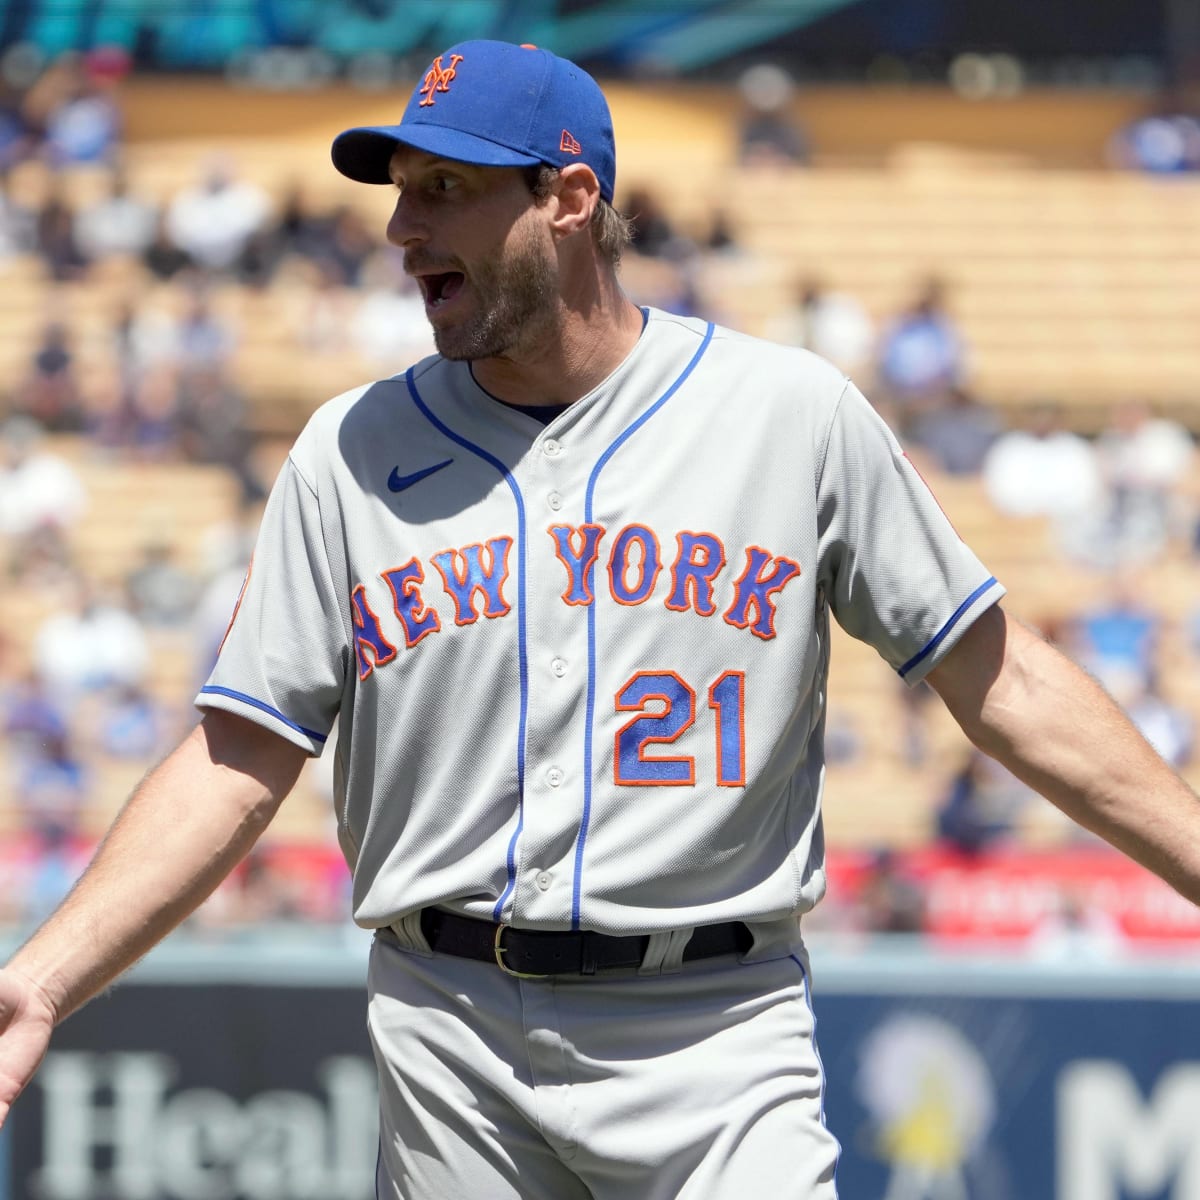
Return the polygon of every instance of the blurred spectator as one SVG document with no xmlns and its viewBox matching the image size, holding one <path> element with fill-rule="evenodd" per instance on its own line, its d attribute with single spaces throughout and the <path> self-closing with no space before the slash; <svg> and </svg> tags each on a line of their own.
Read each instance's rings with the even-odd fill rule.
<svg viewBox="0 0 1200 1200">
<path fill-rule="evenodd" d="M 175 369 L 168 364 L 157 366 L 140 373 L 124 375 L 115 369 L 103 377 L 92 379 L 88 397 L 86 434 L 92 447 L 135 460 L 158 461 L 174 459 L 179 455 L 179 434 L 177 410 L 178 379 Z"/>
<path fill-rule="evenodd" d="M 297 873 L 288 871 L 286 863 L 281 864 L 274 861 L 270 854 L 260 849 L 247 857 L 240 879 L 240 890 L 238 919 L 243 922 L 256 923 L 309 919 L 312 915 L 309 911 L 310 902 L 306 903 L 305 882 Z"/>
<path fill-rule="evenodd" d="M 83 254 L 92 262 L 115 256 L 142 257 L 153 243 L 159 220 L 159 210 L 152 203 L 130 192 L 127 176 L 122 166 L 114 166 L 109 177 L 108 194 L 79 210 L 74 217 L 76 240 Z"/>
<path fill-rule="evenodd" d="M 1107 958 L 1119 953 L 1125 948 L 1125 938 L 1117 922 L 1108 910 L 1093 901 L 1087 894 L 1086 885 L 1065 879 L 1049 899 L 1050 905 L 1030 934 L 1026 943 L 1026 952 L 1038 959 L 1077 962 L 1082 958 Z"/>
<path fill-rule="evenodd" d="M 1135 120 L 1115 133 L 1108 145 L 1109 160 L 1116 167 L 1156 174 L 1175 174 L 1200 171 L 1200 117 L 1195 106 L 1182 91 L 1170 89 L 1163 93 L 1153 111 Z"/>
<path fill-rule="evenodd" d="M 76 569 L 74 550 L 65 530 L 58 526 L 43 526 L 37 537 L 26 540 L 10 557 L 9 566 L 11 582 L 26 588 L 57 588 L 70 579 Z"/>
<path fill-rule="evenodd" d="M 632 234 L 631 247 L 637 253 L 647 257 L 677 260 L 687 255 L 694 247 L 677 232 L 673 222 L 657 197 L 648 187 L 635 187 L 627 194 L 622 211 L 630 219 Z"/>
<path fill-rule="evenodd" d="M 1011 838 L 1018 814 L 1034 793 L 994 760 L 971 747 L 950 781 L 937 809 L 937 833 L 942 842 L 964 854 L 975 855 Z"/>
<path fill-rule="evenodd" d="M 837 708 L 827 710 L 825 736 L 825 761 L 829 766 L 848 765 L 861 761 L 865 752 L 864 742 L 857 723 L 852 714 Z"/>
<path fill-rule="evenodd" d="M 1013 517 L 1047 517 L 1053 520 L 1062 549 L 1073 557 L 1090 560 L 1094 556 L 1097 539 L 1104 533 L 1103 481 L 1093 445 L 1063 426 L 1061 408 L 1056 404 L 1042 403 L 1032 406 L 1025 415 L 1025 427 L 1007 431 L 998 437 L 984 459 L 982 476 L 987 497 L 999 512 Z"/>
<path fill-rule="evenodd" d="M 125 445 L 138 459 L 151 460 L 175 459 L 181 451 L 181 432 L 178 394 L 179 384 L 177 373 L 171 364 L 161 364 L 143 372 L 132 390 L 130 401 L 130 418 Z"/>
<path fill-rule="evenodd" d="M 393 371 L 434 351 L 422 296 L 414 281 L 397 268 L 389 286 L 374 286 L 355 298 L 356 306 L 352 316 L 341 325 L 341 340 L 344 346 L 344 332 L 347 327 L 351 330 L 358 353 L 369 361 L 390 364 Z"/>
<path fill-rule="evenodd" d="M 724 256 L 733 256 L 742 252 L 735 226 L 727 211 L 718 207 L 712 211 L 709 217 L 707 229 L 700 239 L 698 248 L 707 253 Z"/>
<path fill-rule="evenodd" d="M 775 341 L 808 349 L 831 362 L 849 375 L 857 376 L 869 360 L 875 341 L 875 327 L 865 307 L 850 294 L 828 290 L 822 281 L 815 276 L 805 275 L 797 282 L 794 305 L 779 312 L 766 326 L 766 336 Z"/>
<path fill-rule="evenodd" d="M 57 738 L 66 736 L 68 731 L 67 713 L 57 698 L 50 693 L 43 679 L 28 665 L 23 672 L 8 688 L 4 698 L 3 732 L 10 748 L 19 761 L 39 754 L 39 748 Z"/>
<path fill-rule="evenodd" d="M 1152 560 L 1164 550 L 1180 518 L 1175 506 L 1175 491 L 1191 470 L 1196 454 L 1190 434 L 1179 423 L 1156 416 L 1145 401 L 1131 400 L 1114 407 L 1109 423 L 1096 441 L 1096 453 L 1107 492 L 1107 510 L 1103 544 L 1109 553 L 1107 565 L 1130 565 Z"/>
<path fill-rule="evenodd" d="M 12 257 L 36 251 L 37 239 L 37 215 L 12 196 L 8 169 L 0 166 L 0 264 Z"/>
<path fill-rule="evenodd" d="M 1110 577 L 1107 590 L 1098 602 L 1083 610 L 1070 625 L 1065 649 L 1115 696 L 1125 697 L 1147 685 L 1154 674 L 1156 656 L 1162 628 L 1162 615 L 1145 600 L 1142 586 L 1134 576 L 1121 573 Z"/>
<path fill-rule="evenodd" d="M 73 744 L 68 729 L 64 728 L 40 741 L 23 756 L 17 766 L 15 787 L 17 804 L 26 825 L 44 831 L 48 828 L 68 830 L 76 828 L 89 796 L 89 771 Z"/>
<path fill-rule="evenodd" d="M 921 933 L 925 925 L 925 902 L 923 892 L 918 882 L 906 874 L 894 852 L 885 848 L 874 854 L 858 896 L 859 923 L 866 931 L 888 933 Z"/>
<path fill-rule="evenodd" d="M 31 419 L 48 433 L 78 433 L 85 427 L 86 419 L 81 388 L 76 374 L 74 357 L 66 325 L 59 319 L 50 319 L 42 328 L 28 370 L 16 389 L 12 403 L 14 413 Z"/>
<path fill-rule="evenodd" d="M 122 385 L 119 372 L 115 368 L 91 377 L 86 398 L 86 411 L 84 431 L 90 447 L 103 452 L 121 452 L 128 446 L 132 424 L 132 412 L 131 389 Z"/>
<path fill-rule="evenodd" d="M 60 192 L 56 189 L 50 192 L 36 217 L 35 232 L 36 249 L 50 278 L 59 283 L 82 279 L 89 261 L 76 240 L 74 214 L 64 201 Z"/>
<path fill-rule="evenodd" d="M 87 506 L 87 494 L 81 479 L 65 458 L 41 447 L 43 432 L 37 424 L 26 417 L 10 418 L 0 431 L 4 458 L 0 466 L 0 534 L 9 540 L 10 567 L 19 571 L 29 543 L 36 543 L 56 531 L 65 532 L 75 525 Z"/>
<path fill-rule="evenodd" d="M 351 341 L 363 339 L 363 331 L 355 322 L 355 312 L 365 298 L 347 286 L 341 267 L 332 258 L 314 261 L 292 261 L 287 268 L 287 285 L 281 292 L 280 308 L 286 302 L 292 336 L 297 345 L 309 353 L 345 355 Z M 401 329 L 392 331 L 392 343 L 405 335 Z M 385 290 L 372 288 L 368 294 L 372 295 Z"/>
<path fill-rule="evenodd" d="M 337 217 L 316 210 L 302 183 L 293 182 L 286 191 L 276 219 L 263 232 L 271 247 L 276 260 L 286 256 L 294 256 L 311 260 L 322 257 L 331 240 L 331 228 Z"/>
<path fill-rule="evenodd" d="M 75 578 L 71 607 L 48 615 L 35 631 L 32 646 L 33 662 L 42 679 L 69 704 L 77 703 L 90 693 L 137 684 L 144 679 L 150 664 L 149 648 L 142 628 L 128 610 L 114 600 L 101 595 L 95 583 L 81 572 Z"/>
<path fill-rule="evenodd" d="M 50 162 L 56 166 L 110 162 L 118 153 L 122 132 L 122 116 L 116 94 L 116 85 L 127 72 L 129 64 L 127 56 L 120 49 L 104 47 L 94 50 L 85 56 L 69 55 L 63 57 L 69 72 L 64 92 L 45 117 L 45 149 Z"/>
<path fill-rule="evenodd" d="M 965 374 L 965 349 L 958 327 L 946 308 L 945 290 L 939 279 L 928 279 L 912 304 L 883 330 L 878 345 L 878 368 L 879 381 L 888 397 L 899 405 L 902 411 L 913 412 L 941 399 L 951 389 L 961 384 Z"/>
<path fill-rule="evenodd" d="M 981 470 L 988 452 L 1002 430 L 1002 424 L 994 409 L 978 401 L 970 389 L 962 385 L 949 388 L 942 403 L 934 405 L 916 417 L 909 435 L 910 440 L 928 453 L 941 470 L 953 475 L 977 475 Z"/>
<path fill-rule="evenodd" d="M 78 821 L 67 821 L 42 818 L 32 822 L 31 838 L 24 869 L 20 875 L 18 920 L 31 925 L 39 923 L 55 909 L 77 880 L 91 857 L 94 844 L 81 835 Z"/>
<path fill-rule="evenodd" d="M 1138 692 L 1123 703 L 1126 712 L 1145 738 L 1163 758 L 1178 770 L 1189 766 L 1194 759 L 1196 718 L 1187 708 L 1173 702 L 1163 695 L 1159 680 L 1159 674 L 1156 670 L 1151 672 Z"/>
<path fill-rule="evenodd" d="M 142 254 L 142 263 L 154 278 L 161 282 L 169 282 L 190 269 L 195 265 L 191 255 L 172 240 L 166 213 L 160 213 L 152 239 Z"/>
<path fill-rule="evenodd" d="M 133 386 L 145 372 L 163 365 L 174 366 L 178 357 L 178 317 L 160 304 L 142 303 L 126 298 L 119 305 L 113 317 L 110 336 L 110 345 L 125 386 Z"/>
<path fill-rule="evenodd" d="M 182 628 L 189 622 L 196 599 L 196 580 L 176 562 L 175 547 L 165 538 L 154 538 L 142 547 L 140 559 L 126 577 L 125 588 L 130 611 L 146 628 Z"/>
<path fill-rule="evenodd" d="M 40 137 L 30 125 L 25 113 L 22 94 L 0 73 L 0 174 L 5 173 L 12 167 L 26 161 L 35 155 L 39 147 Z"/>
<path fill-rule="evenodd" d="M 206 164 L 202 178 L 197 185 L 181 190 L 169 203 L 166 216 L 166 228 L 172 242 L 197 264 L 214 271 L 223 271 L 234 266 L 252 236 L 264 227 L 270 213 L 269 197 L 257 185 L 237 179 L 232 162 L 224 157 L 215 157 Z"/>
<path fill-rule="evenodd" d="M 363 268 L 380 245 L 376 234 L 356 209 L 344 205 L 335 212 L 330 221 L 314 227 L 306 240 L 308 245 L 307 257 L 318 262 L 332 260 L 339 268 L 341 276 L 349 286 L 358 286 L 362 281 Z"/>
<path fill-rule="evenodd" d="M 738 128 L 738 162 L 746 167 L 792 167 L 806 164 L 811 156 L 807 133 L 789 110 L 794 90 L 793 82 L 785 70 L 772 64 L 763 63 L 748 68 L 739 79 L 738 87 L 744 102 L 744 112 Z"/>
<path fill-rule="evenodd" d="M 175 328 L 175 344 L 173 358 L 185 383 L 193 373 L 203 377 L 222 372 L 236 349 L 236 335 L 233 326 L 214 312 L 206 288 L 196 285 L 187 290 L 184 310 Z"/>
<path fill-rule="evenodd" d="M 254 470 L 252 442 L 245 427 L 245 397 L 232 381 L 221 370 L 196 368 L 180 381 L 178 410 L 181 448 L 186 459 L 191 462 L 220 465 L 229 469 L 239 481 L 243 495 L 256 499 L 264 494 L 264 489 Z"/>
<path fill-rule="evenodd" d="M 148 761 L 167 748 L 170 731 L 166 713 L 150 692 L 142 684 L 126 683 L 115 688 L 101 698 L 94 711 L 89 714 L 88 726 L 93 731 L 96 750 L 109 758 Z"/>
</svg>

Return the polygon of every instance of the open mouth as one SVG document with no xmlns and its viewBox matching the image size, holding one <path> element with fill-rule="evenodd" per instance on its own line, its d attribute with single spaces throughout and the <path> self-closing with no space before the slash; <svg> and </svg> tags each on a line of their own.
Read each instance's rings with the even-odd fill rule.
<svg viewBox="0 0 1200 1200">
<path fill-rule="evenodd" d="M 419 280 L 427 307 L 432 310 L 437 309 L 451 300 L 459 293 L 465 283 L 465 276 L 459 271 L 441 272 L 421 276 Z"/>
</svg>

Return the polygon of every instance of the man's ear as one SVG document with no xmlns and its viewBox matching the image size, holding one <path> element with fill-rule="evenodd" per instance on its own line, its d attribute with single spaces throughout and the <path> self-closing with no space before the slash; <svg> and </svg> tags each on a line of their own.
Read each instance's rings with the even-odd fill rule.
<svg viewBox="0 0 1200 1200">
<path fill-rule="evenodd" d="M 564 237 L 588 228 L 594 211 L 601 199 L 598 179 L 590 167 L 582 163 L 572 163 L 563 168 L 555 179 L 553 193 L 556 199 L 556 210 L 551 222 L 552 231 L 556 237 Z"/>
</svg>

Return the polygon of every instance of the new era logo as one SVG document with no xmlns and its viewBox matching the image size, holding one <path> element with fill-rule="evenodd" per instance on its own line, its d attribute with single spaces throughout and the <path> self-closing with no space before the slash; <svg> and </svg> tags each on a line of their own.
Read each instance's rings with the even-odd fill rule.
<svg viewBox="0 0 1200 1200">
<path fill-rule="evenodd" d="M 432 106 L 435 102 L 435 92 L 449 92 L 449 84 L 455 79 L 457 66 L 463 59 L 463 55 L 455 54 L 451 56 L 449 67 L 443 67 L 441 54 L 434 60 L 424 78 L 419 93 L 423 98 L 420 103 L 420 107 Z"/>
<path fill-rule="evenodd" d="M 560 151 L 566 153 L 577 155 L 582 154 L 582 146 L 569 131 L 563 129 L 560 142 Z"/>
</svg>

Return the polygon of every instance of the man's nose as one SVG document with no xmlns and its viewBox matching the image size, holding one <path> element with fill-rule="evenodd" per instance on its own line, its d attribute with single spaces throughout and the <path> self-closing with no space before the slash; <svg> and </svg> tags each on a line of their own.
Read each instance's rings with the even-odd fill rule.
<svg viewBox="0 0 1200 1200">
<path fill-rule="evenodd" d="M 422 243 L 427 237 L 427 232 L 422 222 L 418 220 L 412 200 L 401 194 L 398 198 L 392 215 L 387 226 L 386 236 L 389 243 L 400 248 L 404 248 Z"/>
</svg>

